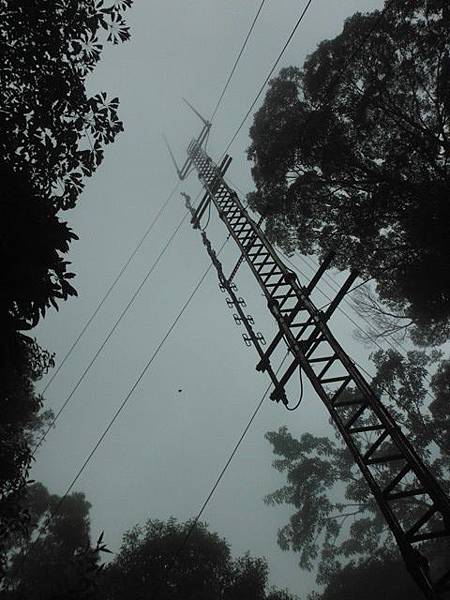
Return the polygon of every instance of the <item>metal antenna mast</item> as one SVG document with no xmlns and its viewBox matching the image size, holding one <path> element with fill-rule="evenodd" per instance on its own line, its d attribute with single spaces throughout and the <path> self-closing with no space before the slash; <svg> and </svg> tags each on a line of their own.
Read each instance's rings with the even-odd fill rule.
<svg viewBox="0 0 450 600">
<path fill-rule="evenodd" d="M 226 154 L 220 165 L 216 165 L 203 149 L 202 145 L 211 125 L 199 115 L 204 124 L 201 134 L 188 145 L 186 162 L 179 174 L 181 180 L 194 166 L 206 193 L 196 210 L 190 205 L 189 197 L 185 196 L 194 228 L 200 228 L 200 220 L 211 201 L 242 255 L 228 277 L 203 231 L 203 241 L 216 269 L 221 290 L 228 292 L 227 304 L 235 310 L 234 320 L 245 327 L 244 340 L 247 345 L 254 346 L 259 356 L 257 370 L 267 372 L 274 386 L 270 399 L 288 404 L 285 387 L 294 373 L 302 369 L 330 414 L 367 483 L 397 543 L 410 573 L 428 600 L 438 600 L 450 598 L 450 569 L 427 559 L 429 548 L 440 540 L 450 543 L 450 500 L 410 443 L 383 403 L 329 329 L 327 322 L 358 275 L 352 272 L 325 312 L 318 310 L 310 298 L 310 294 L 332 261 L 332 255 L 327 257 L 307 286 L 301 285 L 296 274 L 286 267 L 258 224 L 249 215 L 236 194 L 223 179 L 232 159 Z M 246 302 L 236 295 L 235 274 L 243 262 L 247 263 L 264 295 L 269 309 L 278 327 L 278 331 L 266 349 L 262 334 L 253 330 L 253 319 L 243 311 Z M 272 364 L 280 345 L 287 346 L 291 356 L 291 363 L 277 376 Z"/>
</svg>

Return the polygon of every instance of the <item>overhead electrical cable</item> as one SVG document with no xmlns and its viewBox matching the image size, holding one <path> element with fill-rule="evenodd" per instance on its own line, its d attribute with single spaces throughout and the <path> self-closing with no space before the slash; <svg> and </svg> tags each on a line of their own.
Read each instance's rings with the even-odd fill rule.
<svg viewBox="0 0 450 600">
<path fill-rule="evenodd" d="M 368 327 L 372 329 L 377 336 L 387 340 L 392 339 L 392 342 L 405 354 L 408 352 L 407 348 L 397 339 L 388 335 L 383 335 L 381 330 L 371 323 L 369 319 L 357 309 L 354 302 L 351 302 L 346 298 L 352 293 L 375 278 L 376 277 L 371 276 L 349 289 L 344 295 L 344 301 L 347 305 L 361 320 L 365 322 Z M 333 291 L 337 293 L 339 289 L 339 285 L 331 273 L 325 273 L 325 282 Z M 310 260 L 314 266 L 309 265 L 306 256 L 301 257 L 308 266 L 312 269 L 318 268 L 318 264 L 310 256 Z M 383 273 L 392 267 L 388 266 L 378 272 Z M 322 310 L 328 305 L 323 305 L 320 310 Z"/>
<path fill-rule="evenodd" d="M 253 108 L 263 92 L 265 87 L 277 66 L 293 37 L 304 17 L 312 2 L 312 0 L 308 0 L 305 6 L 278 56 L 258 92 L 237 129 L 230 140 L 223 154 L 224 155 L 226 154 L 245 123 Z"/>
<path fill-rule="evenodd" d="M 41 528 L 38 535 L 29 546 L 17 568 L 18 573 L 38 541 L 53 519 L 58 513 L 62 505 L 80 477 L 90 462 L 117 419 L 127 404 L 135 390 L 145 375 L 184 313 L 188 307 L 212 268 L 214 264 L 210 263 L 197 282 L 195 286 L 169 327 L 166 333 L 161 340 L 154 351 L 123 400 L 113 415 L 88 455 L 65 491 L 55 508 L 50 514 Z M 229 239 L 228 235 L 217 252 L 219 256 Z M 177 229 L 182 225 L 188 213 L 187 211 Z"/>
<path fill-rule="evenodd" d="M 399 353 L 406 355 L 408 351 L 406 347 L 398 340 L 394 337 L 389 336 L 383 336 L 381 330 L 371 323 L 369 319 L 357 309 L 354 303 L 349 302 L 347 296 L 354 291 L 372 280 L 375 277 L 370 277 L 351 288 L 344 294 L 343 300 L 347 305 L 369 328 L 369 330 L 365 330 L 358 326 L 358 329 L 365 335 L 369 336 L 371 330 L 380 338 L 384 339 L 391 348 L 395 350 L 394 343 L 401 352 Z M 339 287 L 334 277 L 329 273 L 325 273 L 325 283 L 337 294 Z M 300 256 L 308 267 L 312 269 L 318 268 L 318 264 L 314 260 L 310 259 L 314 266 L 309 265 L 305 256 Z M 320 290 L 323 295 L 328 298 L 329 302 L 325 305 L 321 306 L 319 310 L 323 310 L 325 308 L 331 303 L 332 299 L 321 290 Z M 341 307 L 340 311 L 347 316 Z M 332 285 L 327 279 L 333 281 Z M 388 266 L 385 270 L 389 268 Z"/>
<path fill-rule="evenodd" d="M 266 1 L 267 0 L 262 0 L 248 32 L 246 36 L 239 52 L 229 75 L 218 100 L 211 116 L 210 121 L 212 121 L 216 114 L 224 96 L 233 76 L 240 59 L 244 51 L 250 36 L 252 32 L 257 21 L 261 11 Z"/>
<path fill-rule="evenodd" d="M 118 317 L 113 326 L 82 373 L 77 382 L 54 417 L 46 430 L 34 448 L 32 455 L 35 456 L 36 452 L 46 438 L 49 433 L 64 410 L 83 381 L 93 365 L 122 320 L 138 296 L 142 289 L 169 247 L 178 232 L 184 223 L 189 213 L 187 211 L 181 220 L 154 261 L 129 301 Z"/>
<path fill-rule="evenodd" d="M 112 292 L 133 259 L 149 235 L 180 185 L 179 181 L 162 205 L 133 250 L 102 298 L 101 298 L 93 312 L 77 337 L 74 341 L 43 389 L 42 394 L 46 392 L 86 332 L 92 322 Z"/>
<path fill-rule="evenodd" d="M 280 53 L 245 115 L 237 129 L 230 140 L 222 156 L 226 154 L 236 138 L 245 123 L 253 108 L 258 100 L 289 44 L 297 29 L 304 17 L 313 0 L 308 1 Z M 324 95 L 327 96 L 338 82 L 340 78 L 347 68 L 367 42 L 371 35 L 379 25 L 393 0 L 386 3 L 378 18 L 366 34 L 359 44 L 353 51 L 335 76 L 328 85 Z"/>
<path fill-rule="evenodd" d="M 379 329 L 373 326 L 368 319 L 368 318 L 361 314 L 353 304 L 348 301 L 347 296 L 375 278 L 369 277 L 351 287 L 344 295 L 343 300 L 352 311 L 370 328 L 377 334 L 381 333 Z M 400 354 L 406 357 L 408 350 L 397 339 L 385 336 L 383 338 L 391 349 L 395 350 L 394 344 L 400 350 Z M 285 262 L 288 264 L 307 281 L 309 278 L 278 246 L 278 251 L 282 256 Z M 366 330 L 351 317 L 342 307 L 338 306 L 337 309 L 363 334 L 368 336 L 371 332 Z M 339 291 L 339 285 L 331 274 L 327 272 L 324 275 L 324 282 L 336 293 Z M 317 291 L 329 301 L 318 308 L 322 311 L 329 306 L 334 299 L 328 294 L 318 285 L 315 285 Z M 314 271 L 319 267 L 318 263 L 309 257 L 314 266 L 310 265 L 306 257 L 300 254 L 299 257 L 304 262 L 306 266 Z M 373 342 L 379 349 L 383 350 L 383 348 L 375 339 Z M 241 196 L 245 195 L 233 182 L 233 186 L 240 192 Z M 434 401 L 433 395 L 427 390 L 427 395 Z M 430 376 L 425 375 L 425 380 L 431 382 Z M 387 266 L 382 272 L 389 269 Z"/>
<path fill-rule="evenodd" d="M 209 501 L 213 495 L 218 485 L 240 444 L 243 438 L 241 435 L 241 438 L 215 483 L 212 489 L 190 527 L 182 543 L 174 555 L 167 569 L 166 578 L 175 563 L 177 557 L 185 546 L 196 526 Z M 238 129 L 233 136 L 223 154 L 227 152 L 243 125 L 262 91 L 262 88 L 240 125 Z M 258 404 L 257 408 L 251 419 L 249 426 L 259 410 L 261 405 L 271 386 L 269 386 L 264 395 L 262 400 Z M 365 44 L 375 27 L 373 27 L 360 45 L 357 51 Z M 153 600 L 157 599 L 158 593 L 164 582 L 162 580 L 153 596 Z M 301 381 L 301 386 L 300 403 L 303 393 L 302 379 Z M 379 22 L 387 7 L 386 5 L 377 23 Z M 311 2 L 309 2 L 306 7 L 302 16 L 304 15 Z M 352 59 L 356 54 L 356 50 L 352 54 Z M 271 73 L 264 84 L 265 85 L 270 77 Z M 243 434 L 244 436 L 248 429 L 247 427 Z"/>
<path fill-rule="evenodd" d="M 300 366 L 299 367 L 299 382 L 300 388 L 299 397 L 296 404 L 292 407 L 291 408 L 288 404 L 284 405 L 286 410 L 290 411 L 291 412 L 297 410 L 302 402 L 304 393 L 304 388 L 302 374 L 302 370 Z"/>
<path fill-rule="evenodd" d="M 166 569 L 165 577 L 160 582 L 151 600 L 156 600 L 162 587 L 172 570 L 176 560 L 186 545 L 213 496 L 230 465 L 246 436 L 249 430 L 260 410 L 272 386 L 271 382 L 262 395 L 230 454 L 223 467 L 219 473 L 203 503 L 193 520 L 183 540 L 172 556 L 172 558 Z M 290 351 L 287 351 L 276 372 L 278 374 L 284 363 Z"/>
<path fill-rule="evenodd" d="M 340 312 L 362 333 L 368 335 L 369 332 L 362 328 L 362 326 L 355 321 L 342 307 L 338 306 L 337 309 Z M 301 274 L 303 278 L 308 279 L 307 275 L 282 252 L 280 252 L 283 256 L 284 260 L 296 271 Z M 333 299 L 318 285 L 315 285 L 316 289 L 329 301 L 328 303 L 319 308 L 319 310 L 323 310 L 325 308 L 331 303 Z M 357 314 L 357 316 L 363 320 L 370 326 L 370 323 L 361 315 L 360 315 L 352 305 L 349 305 L 352 310 Z M 381 345 L 374 339 L 374 343 L 379 349 L 383 349 Z M 393 347 L 391 343 L 388 338 L 385 338 L 387 343 L 392 347 Z M 348 294 L 350 290 L 346 293 Z"/>
<path fill-rule="evenodd" d="M 369 335 L 369 331 L 365 330 L 351 315 L 340 306 L 336 309 L 343 314 L 362 334 Z M 407 350 L 394 338 L 390 339 L 385 337 L 386 344 L 393 350 L 396 350 L 394 344 L 404 352 L 398 352 L 403 356 L 407 357 Z M 308 278 L 293 262 L 280 251 L 280 252 L 285 260 L 294 270 L 298 272 L 307 280 Z M 359 313 L 353 305 L 347 303 L 356 315 L 370 327 L 372 326 L 368 319 Z M 332 299 L 328 294 L 321 289 L 319 285 L 316 285 L 317 290 L 330 301 L 318 310 L 322 310 L 331 303 Z M 383 347 L 376 339 L 371 341 L 378 349 L 384 351 Z M 424 391 L 428 397 L 433 401 L 436 399 L 428 389 Z M 425 373 L 424 378 L 428 383 L 431 383 L 431 379 L 429 375 Z M 375 375 L 369 374 L 367 370 L 363 369 L 372 379 Z M 355 361 L 354 361 L 357 366 L 362 367 Z M 373 331 L 377 332 L 376 327 Z M 347 294 L 351 291 L 350 289 Z"/>
</svg>

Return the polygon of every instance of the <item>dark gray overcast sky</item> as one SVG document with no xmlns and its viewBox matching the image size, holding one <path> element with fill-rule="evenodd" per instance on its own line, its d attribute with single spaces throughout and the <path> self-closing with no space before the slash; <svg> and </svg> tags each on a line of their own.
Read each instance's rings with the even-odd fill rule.
<svg viewBox="0 0 450 600">
<path fill-rule="evenodd" d="M 126 130 L 106 152 L 105 161 L 90 181 L 76 208 L 66 218 L 81 240 L 72 246 L 70 255 L 79 297 L 50 312 L 36 331 L 38 341 L 61 359 L 177 181 L 160 134 L 166 133 L 181 163 L 190 137 L 198 131 L 198 120 L 182 105 L 181 96 L 188 98 L 206 116 L 210 115 L 261 0 L 137 0 L 127 15 L 133 38 L 126 45 L 106 47 L 103 58 L 88 83 L 92 93 L 102 90 L 121 99 L 120 114 Z M 103 529 L 110 549 L 117 550 L 124 530 L 151 517 L 163 519 L 172 515 L 183 520 L 195 515 L 267 385 L 265 376 L 255 371 L 256 353 L 245 346 L 212 271 L 76 486 L 92 504 L 92 529 L 94 537 Z M 199 236 L 186 222 L 177 237 L 52 431 L 37 458 L 32 477 L 46 484 L 52 492 L 62 494 L 144 366 L 209 262 Z M 268 558 L 272 583 L 302 596 L 313 589 L 313 576 L 299 571 L 295 554 L 281 552 L 276 543 L 276 530 L 286 522 L 290 510 L 265 506 L 262 497 L 284 482 L 271 466 L 271 451 L 263 433 L 285 424 L 297 436 L 308 430 L 323 435 L 332 433 L 323 407 L 307 385 L 303 407 L 293 414 L 267 400 L 205 513 L 204 520 L 229 540 L 236 555 L 248 551 Z M 208 149 L 214 158 L 220 156 L 266 76 L 306 1 L 267 0 L 249 43 L 214 122 Z M 182 198 L 177 194 L 85 336 L 46 394 L 48 406 L 58 409 L 184 213 Z M 356 12 L 380 8 L 382 0 L 315 0 L 279 66 L 300 65 L 321 40 L 339 34 L 345 18 Z M 270 338 L 272 321 L 247 268 L 242 268 L 238 282 L 240 295 L 244 296 L 258 328 Z M 227 175 L 245 193 L 253 188 L 245 154 L 251 117 L 229 151 L 234 160 Z M 353 326 L 341 315 L 334 320 L 334 329 L 350 353 L 360 360 L 369 353 L 352 340 Z M 225 237 L 225 230 L 214 214 L 207 232 L 217 249 Z M 179 189 L 195 196 L 200 187 L 195 176 Z M 228 243 L 222 257 L 225 264 L 232 265 L 237 254 Z M 308 276 L 312 274 L 297 256 L 295 261 Z"/>
</svg>

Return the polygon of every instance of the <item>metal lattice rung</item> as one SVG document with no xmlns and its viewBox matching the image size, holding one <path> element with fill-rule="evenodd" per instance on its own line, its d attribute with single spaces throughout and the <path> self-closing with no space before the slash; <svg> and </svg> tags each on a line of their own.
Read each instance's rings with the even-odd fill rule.
<svg viewBox="0 0 450 600">
<path fill-rule="evenodd" d="M 376 431 L 380 430 L 384 428 L 384 426 L 380 424 L 376 424 L 378 425 L 370 425 L 366 426 L 354 427 L 348 429 L 349 433 L 353 434 Z M 366 408 L 366 405 L 363 407 Z"/>
<path fill-rule="evenodd" d="M 368 426 L 357 428 L 353 428 L 354 423 L 359 419 L 368 407 L 368 404 L 363 403 L 353 414 L 346 422 L 344 426 L 349 432 L 354 433 L 359 433 L 358 429 L 359 430 L 364 431 L 370 431 L 378 429 L 380 427 L 377 425 Z M 381 428 L 385 428 L 382 425 Z"/>
<path fill-rule="evenodd" d="M 426 490 L 423 488 L 420 488 L 416 489 L 406 490 L 399 492 L 391 493 L 387 495 L 387 497 L 390 501 L 394 500 L 401 499 L 408 497 L 412 497 L 425 494 Z"/>
<path fill-rule="evenodd" d="M 342 376 L 338 377 L 334 377 L 322 379 L 320 380 L 322 384 L 326 384 L 342 382 L 346 381 L 348 378 L 348 376 Z"/>
<path fill-rule="evenodd" d="M 373 457 L 364 462 L 369 465 L 381 464 L 383 463 L 402 460 L 406 460 L 403 454 L 399 453 L 391 453 L 393 454 L 388 454 L 377 457 Z"/>
</svg>

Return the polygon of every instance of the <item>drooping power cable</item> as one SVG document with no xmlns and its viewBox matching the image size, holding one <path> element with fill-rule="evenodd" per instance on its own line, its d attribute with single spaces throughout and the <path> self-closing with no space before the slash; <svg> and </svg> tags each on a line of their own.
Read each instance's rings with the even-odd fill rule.
<svg viewBox="0 0 450 600">
<path fill-rule="evenodd" d="M 17 568 L 16 575 L 20 572 L 27 558 L 33 550 L 42 535 L 58 512 L 80 477 L 92 459 L 108 433 L 123 410 L 137 387 L 145 375 L 184 313 L 188 307 L 212 268 L 214 264 L 210 263 L 196 284 L 193 290 L 185 301 L 176 317 L 140 373 L 122 402 L 115 412 L 95 444 L 65 491 L 55 508 L 50 514 L 41 528 L 37 536 L 28 548 Z M 227 237 L 216 254 L 218 255 L 221 253 L 229 238 Z M 189 212 L 187 212 L 184 217 L 178 228 L 181 226 Z"/>
<path fill-rule="evenodd" d="M 210 119 L 211 123 L 214 118 L 216 114 L 224 96 L 233 76 L 240 59 L 244 51 L 250 36 L 253 30 L 257 20 L 264 5 L 267 0 L 262 0 L 248 32 L 246 36 L 239 52 L 229 75 L 219 98 L 214 109 Z"/>
<path fill-rule="evenodd" d="M 165 575 L 158 585 L 154 594 L 152 600 L 156 600 L 164 584 L 173 568 L 177 558 L 185 547 L 199 521 L 230 465 L 261 408 L 272 386 L 271 382 L 262 395 L 236 443 L 232 451 L 216 479 L 193 521 L 180 545 L 173 554 L 171 559 L 166 569 Z M 287 351 L 276 372 L 277 375 L 282 367 L 290 351 Z"/>
<path fill-rule="evenodd" d="M 98 357 L 101 353 L 120 323 L 138 296 L 145 284 L 172 242 L 185 221 L 189 213 L 187 211 L 167 241 L 165 245 L 149 269 L 127 304 L 122 311 L 107 335 L 99 347 L 89 363 L 82 373 L 77 382 L 56 414 L 48 427 L 36 445 L 33 450 L 32 454 L 33 458 L 60 416 L 85 378 Z"/>
<path fill-rule="evenodd" d="M 262 93 L 266 85 L 280 61 L 289 44 L 303 19 L 313 0 L 308 0 L 296 23 L 293 28 L 284 45 L 273 65 L 255 97 L 237 129 L 230 140 L 223 153 L 225 155 L 233 143 L 246 121 L 252 110 Z"/>
<path fill-rule="evenodd" d="M 42 392 L 43 395 L 48 389 L 84 335 L 92 322 L 112 292 L 133 259 L 149 235 L 178 188 L 181 182 L 178 182 L 160 208 L 152 221 L 122 267 L 114 280 L 98 303 L 94 311 L 91 315 L 78 336 L 71 345 L 56 369 L 46 384 Z"/>
</svg>

